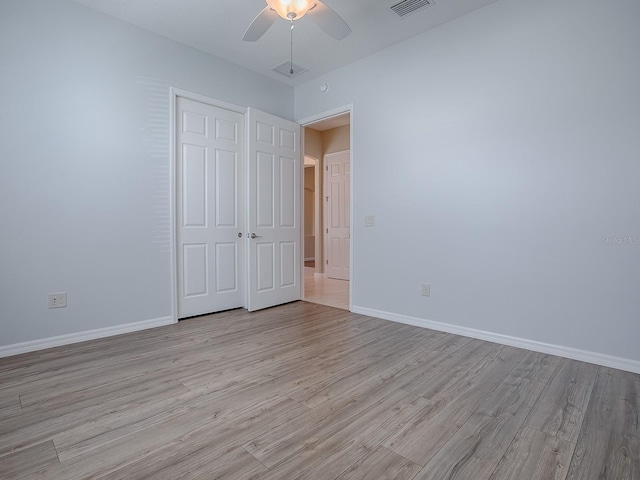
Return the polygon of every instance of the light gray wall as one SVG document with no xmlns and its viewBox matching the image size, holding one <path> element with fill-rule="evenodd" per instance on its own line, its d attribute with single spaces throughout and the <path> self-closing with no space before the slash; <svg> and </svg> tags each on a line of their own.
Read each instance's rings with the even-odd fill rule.
<svg viewBox="0 0 640 480">
<path fill-rule="evenodd" d="M 1 0 L 0 15 L 0 346 L 169 316 L 171 292 L 169 218 L 169 86 L 174 86 L 235 104 L 255 107 L 286 118 L 293 118 L 293 89 L 178 43 L 154 35 L 66 0 Z M 68 291 L 68 309 L 48 310 L 47 293 Z"/>
<path fill-rule="evenodd" d="M 640 3 L 636 0 L 502 0 L 295 89 L 296 119 L 306 118 L 353 102 L 354 248 L 353 305 L 640 361 L 640 243 Z M 376 227 L 364 228 L 364 215 L 376 215 Z M 431 283 L 431 297 L 421 297 L 421 282 Z M 319 93 L 320 82 L 329 83 L 329 94 Z"/>
</svg>

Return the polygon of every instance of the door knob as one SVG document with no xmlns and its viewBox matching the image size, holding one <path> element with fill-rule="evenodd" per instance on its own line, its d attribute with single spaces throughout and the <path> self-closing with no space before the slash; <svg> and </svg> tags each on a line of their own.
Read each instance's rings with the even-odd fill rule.
<svg viewBox="0 0 640 480">
<path fill-rule="evenodd" d="M 237 234 L 238 238 L 242 238 L 243 235 L 242 232 L 240 232 Z"/>
<path fill-rule="evenodd" d="M 250 236 L 251 239 L 262 238 L 261 236 L 254 234 L 256 233 L 251 233 Z"/>
</svg>

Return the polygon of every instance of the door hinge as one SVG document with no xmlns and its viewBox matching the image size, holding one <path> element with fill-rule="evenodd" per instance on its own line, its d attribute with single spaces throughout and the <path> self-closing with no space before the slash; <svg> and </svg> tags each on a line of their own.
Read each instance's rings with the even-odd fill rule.
<svg viewBox="0 0 640 480">
<path fill-rule="evenodd" d="M 326 263 L 327 266 L 329 263 L 327 258 Z"/>
<path fill-rule="evenodd" d="M 328 235 L 328 228 L 326 228 L 326 232 Z"/>
</svg>

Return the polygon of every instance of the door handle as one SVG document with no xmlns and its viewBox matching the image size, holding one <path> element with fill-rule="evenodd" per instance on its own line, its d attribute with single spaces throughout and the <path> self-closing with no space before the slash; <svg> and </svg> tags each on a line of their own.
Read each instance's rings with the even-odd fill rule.
<svg viewBox="0 0 640 480">
<path fill-rule="evenodd" d="M 251 233 L 250 236 L 251 239 L 261 238 L 263 237 L 255 234 L 256 233 Z"/>
</svg>

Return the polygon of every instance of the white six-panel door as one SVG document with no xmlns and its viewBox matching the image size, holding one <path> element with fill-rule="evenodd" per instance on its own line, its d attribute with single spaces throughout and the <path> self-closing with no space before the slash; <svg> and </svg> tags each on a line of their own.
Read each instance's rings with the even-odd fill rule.
<svg viewBox="0 0 640 480">
<path fill-rule="evenodd" d="M 244 246 L 244 236 L 240 239 L 239 234 L 244 233 L 244 196 L 243 187 L 245 140 L 244 133 L 245 126 L 243 114 L 178 97 L 176 108 L 176 127 L 177 259 L 178 318 L 182 318 L 244 306 L 245 285 Z"/>
<path fill-rule="evenodd" d="M 326 276 L 330 278 L 349 280 L 350 256 L 350 151 L 326 155 L 324 159 L 325 167 L 325 187 L 326 223 L 327 227 L 326 238 Z"/>
<path fill-rule="evenodd" d="M 248 114 L 248 138 L 249 142 L 248 167 L 248 231 L 250 235 L 247 254 L 248 270 L 248 303 L 247 308 L 251 311 L 300 299 L 301 294 L 300 275 L 301 244 L 300 205 L 301 162 L 300 149 L 300 125 L 250 108 Z"/>
</svg>

